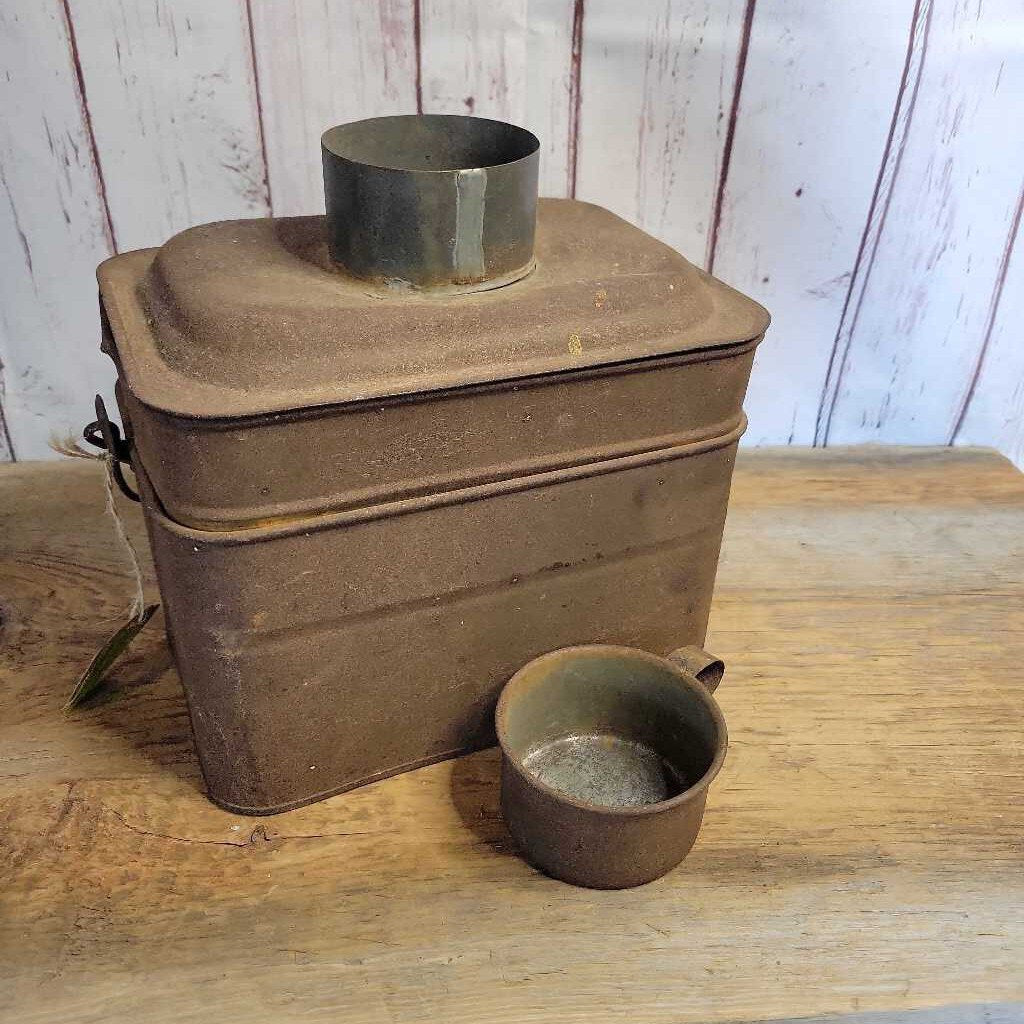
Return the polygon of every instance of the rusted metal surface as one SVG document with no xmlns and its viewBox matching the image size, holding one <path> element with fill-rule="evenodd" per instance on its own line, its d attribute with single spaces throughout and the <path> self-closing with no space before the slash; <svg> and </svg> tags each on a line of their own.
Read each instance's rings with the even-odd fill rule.
<svg viewBox="0 0 1024 1024">
<path fill-rule="evenodd" d="M 496 713 L 497 736 L 502 748 L 502 808 L 511 832 L 527 858 L 546 873 L 573 884 L 602 889 L 630 887 L 652 881 L 676 866 L 692 848 L 701 824 L 708 789 L 723 763 L 728 741 L 724 717 L 710 693 L 721 678 L 722 663 L 694 646 L 661 658 L 644 651 L 619 646 L 589 645 L 553 651 L 521 668 L 503 690 Z M 699 663 L 709 682 L 703 682 L 683 667 Z"/>
<path fill-rule="evenodd" d="M 106 452 L 109 458 L 109 465 L 114 481 L 124 496 L 135 502 L 141 501 L 139 494 L 127 482 L 122 468 L 126 465 L 131 466 L 132 450 L 130 440 L 122 438 L 119 426 L 110 420 L 102 396 L 96 395 L 95 402 L 96 420 L 86 425 L 83 431 L 83 437 L 86 442 Z"/>
<path fill-rule="evenodd" d="M 330 267 L 323 217 L 210 224 L 178 235 L 161 249 L 125 254 L 100 266 L 99 279 L 110 326 L 104 345 L 120 366 L 122 410 L 130 422 L 136 450 L 172 519 L 220 527 L 327 511 L 446 486 L 459 486 L 504 472 L 515 474 L 727 433 L 737 426 L 755 343 L 768 324 L 763 308 L 700 272 L 675 252 L 609 213 L 582 202 L 542 200 L 537 227 L 538 270 L 506 289 L 442 300 L 419 295 L 377 298 Z"/>
<path fill-rule="evenodd" d="M 558 470 L 729 435 L 741 427 L 740 403 L 755 351 L 752 342 L 706 352 L 663 357 L 614 367 L 539 376 L 478 388 L 447 390 L 390 400 L 355 403 L 230 423 L 179 420 L 145 408 L 121 387 L 116 393 L 137 450 L 168 512 L 178 521 L 201 528 L 222 529 L 383 503 L 531 474 Z M 253 473 L 253 445 L 273 473 Z"/>
<path fill-rule="evenodd" d="M 351 275 L 389 289 L 442 289 L 451 292 L 499 287 L 525 276 L 532 268 L 536 213 L 539 142 L 531 132 L 503 122 L 474 117 L 435 114 L 381 117 L 332 127 L 322 135 L 329 254 Z"/>
<path fill-rule="evenodd" d="M 241 813 L 273 813 L 400 771 L 494 743 L 492 713 L 502 684 L 526 661 L 554 648 L 603 640 L 667 654 L 681 642 L 703 643 L 737 442 L 735 434 L 723 444 L 717 440 L 257 528 L 210 531 L 184 527 L 165 516 L 140 467 L 140 482 L 166 619 L 189 702 L 201 762 L 211 798 Z"/>
<path fill-rule="evenodd" d="M 98 276 L 127 387 L 143 404 L 183 418 L 228 419 L 454 388 L 711 348 L 757 338 L 768 326 L 764 308 L 703 273 L 674 251 L 606 210 L 570 200 L 541 200 L 538 208 L 536 272 L 506 289 L 441 299 L 423 293 L 382 295 L 339 273 L 327 256 L 323 216 L 225 222 L 188 229 L 160 247 L 120 255 L 100 265 Z"/>
<path fill-rule="evenodd" d="M 501 686 L 521 665 L 549 649 L 594 642 L 623 643 L 662 654 L 704 638 L 736 445 L 745 425 L 741 404 L 756 345 L 768 324 L 767 312 L 640 231 L 596 206 L 564 200 L 540 202 L 536 234 L 537 270 L 508 287 L 463 294 L 384 289 L 343 272 L 328 253 L 329 223 L 323 216 L 232 222 L 194 227 L 160 248 L 121 255 L 99 267 L 105 349 L 118 366 L 117 397 L 147 519 L 167 621 L 211 799 L 244 813 L 272 813 L 494 741 L 493 711 Z"/>
</svg>

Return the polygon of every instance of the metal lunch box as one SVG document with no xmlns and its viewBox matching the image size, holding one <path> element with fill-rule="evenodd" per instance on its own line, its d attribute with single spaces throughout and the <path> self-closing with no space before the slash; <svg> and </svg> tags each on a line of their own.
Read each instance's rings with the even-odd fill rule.
<svg viewBox="0 0 1024 1024">
<path fill-rule="evenodd" d="M 277 812 L 494 742 L 493 711 L 501 686 L 519 667 L 546 650 L 607 642 L 662 654 L 704 640 L 736 446 L 745 424 L 741 407 L 756 344 L 769 324 L 765 309 L 697 269 L 669 248 L 603 209 L 573 200 L 535 200 L 537 141 L 525 131 L 482 119 L 438 116 L 378 119 L 324 134 L 328 215 L 214 223 L 184 231 L 161 247 L 118 255 L 99 267 L 104 349 L 116 363 L 124 443 L 106 426 L 109 447 L 133 466 L 141 495 L 172 645 L 187 696 L 197 748 L 211 799 L 241 814 Z"/>
</svg>

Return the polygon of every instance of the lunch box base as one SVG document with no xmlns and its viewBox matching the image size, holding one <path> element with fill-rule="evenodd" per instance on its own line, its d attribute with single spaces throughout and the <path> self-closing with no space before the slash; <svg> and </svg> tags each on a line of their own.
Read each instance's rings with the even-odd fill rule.
<svg viewBox="0 0 1024 1024">
<path fill-rule="evenodd" d="M 736 443 L 733 435 L 719 448 L 709 442 L 578 469 L 587 475 L 554 474 L 555 479 L 504 481 L 465 495 L 457 492 L 402 503 L 399 509 L 362 510 L 243 531 L 206 532 L 176 524 L 163 513 L 141 468 L 139 479 L 168 624 L 210 797 L 222 807 L 244 814 L 273 814 L 423 765 L 494 744 L 493 710 L 502 685 L 522 664 L 549 650 L 584 643 L 614 643 L 660 653 L 704 641 Z"/>
</svg>

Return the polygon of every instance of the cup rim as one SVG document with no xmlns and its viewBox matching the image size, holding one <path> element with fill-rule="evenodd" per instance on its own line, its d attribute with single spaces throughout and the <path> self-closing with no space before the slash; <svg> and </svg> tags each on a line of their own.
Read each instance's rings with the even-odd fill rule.
<svg viewBox="0 0 1024 1024">
<path fill-rule="evenodd" d="M 430 113 L 426 114 L 393 114 L 361 119 L 331 126 L 321 133 L 321 148 L 334 157 L 351 165 L 369 168 L 377 171 L 426 176 L 432 178 L 444 175 L 456 175 L 461 171 L 478 169 L 490 171 L 513 166 L 538 157 L 541 143 L 534 133 L 518 124 L 508 121 L 471 115 Z M 375 131 L 417 121 L 428 126 L 441 126 L 455 122 L 461 122 L 480 134 L 500 128 L 511 129 L 521 151 L 516 155 L 483 164 L 460 167 L 421 168 L 405 166 L 405 162 L 358 157 L 352 149 L 353 137 L 360 140 Z"/>
<path fill-rule="evenodd" d="M 728 734 L 724 715 L 712 694 L 700 683 L 666 658 L 640 649 L 622 645 L 586 644 L 559 648 L 533 658 L 514 673 L 502 689 L 495 712 L 495 730 L 503 757 L 525 781 L 553 799 L 585 811 L 615 817 L 638 818 L 660 813 L 690 801 L 706 791 L 721 769 L 728 747 Z M 593 653 L 617 655 L 669 669 L 687 689 L 701 701 L 710 713 L 719 731 L 720 740 L 711 763 L 703 775 L 692 786 L 665 800 L 634 806 L 613 806 L 591 803 L 554 788 L 529 771 L 521 757 L 510 749 L 506 742 L 505 720 L 510 700 L 514 699 L 516 690 L 522 687 L 524 674 L 547 661 Z"/>
</svg>

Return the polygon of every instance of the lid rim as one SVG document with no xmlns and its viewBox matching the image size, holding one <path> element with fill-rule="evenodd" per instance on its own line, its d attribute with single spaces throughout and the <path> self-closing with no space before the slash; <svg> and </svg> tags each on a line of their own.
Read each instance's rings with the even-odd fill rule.
<svg viewBox="0 0 1024 1024">
<path fill-rule="evenodd" d="M 510 290 L 499 289 L 447 300 L 418 293 L 372 297 L 349 279 L 333 305 L 333 275 L 318 269 L 312 274 L 274 239 L 285 229 L 317 233 L 323 219 L 239 221 L 191 229 L 163 247 L 122 254 L 100 264 L 97 274 L 125 387 L 147 407 L 185 419 L 228 421 L 364 402 L 380 402 L 478 387 L 525 386 L 559 374 L 618 372 L 668 358 L 714 358 L 738 354 L 761 338 L 770 318 L 761 306 L 687 263 L 682 257 L 606 211 L 572 200 L 543 200 L 538 270 Z M 169 293 L 158 302 L 178 306 L 174 327 L 144 301 L 147 274 L 159 251 L 170 268 Z M 254 275 L 248 279 L 237 263 L 218 262 L 221 251 L 238 252 L 252 239 Z M 581 267 L 572 246 L 575 235 L 596 236 L 595 257 Z M 309 281 L 315 301 L 288 309 L 287 293 Z M 267 283 L 285 283 L 280 296 L 264 301 Z M 609 249 L 625 263 L 618 269 L 603 252 Z M 265 253 L 281 259 L 268 269 Z M 394 344 L 372 343 L 383 336 Z"/>
</svg>

